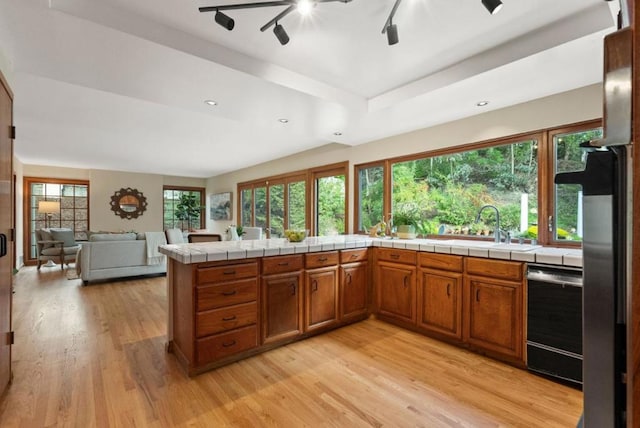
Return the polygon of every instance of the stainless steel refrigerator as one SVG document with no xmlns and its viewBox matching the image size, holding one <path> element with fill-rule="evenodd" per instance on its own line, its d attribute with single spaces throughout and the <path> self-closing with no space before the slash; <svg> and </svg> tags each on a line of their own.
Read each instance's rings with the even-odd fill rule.
<svg viewBox="0 0 640 428">
<path fill-rule="evenodd" d="M 588 151 L 585 171 L 557 174 L 555 178 L 556 184 L 581 184 L 583 191 L 583 376 L 584 410 L 582 425 L 587 428 L 626 427 L 626 401 L 627 300 L 631 285 L 631 255 L 632 187 L 631 160 L 633 148 L 631 144 L 632 44 L 631 31 L 627 28 L 605 37 L 604 110 L 604 139 L 596 141 L 586 142 L 582 146 Z"/>
</svg>

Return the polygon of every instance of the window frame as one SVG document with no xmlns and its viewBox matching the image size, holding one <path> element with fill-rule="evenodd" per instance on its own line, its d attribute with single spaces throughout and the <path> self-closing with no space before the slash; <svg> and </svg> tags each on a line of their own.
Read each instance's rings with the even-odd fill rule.
<svg viewBox="0 0 640 428">
<path fill-rule="evenodd" d="M 367 169 L 378 167 L 382 167 L 383 185 L 383 216 L 389 215 L 384 213 L 391 212 L 387 209 L 391 206 L 390 197 L 390 162 L 386 161 L 378 161 L 359 164 L 354 166 L 354 198 L 353 202 L 354 208 L 354 217 L 353 230 L 355 234 L 368 234 L 368 231 L 363 231 L 359 230 L 361 212 L 360 209 L 360 171 Z"/>
<path fill-rule="evenodd" d="M 32 219 L 31 216 L 31 208 L 30 204 L 33 195 L 31 191 L 32 185 L 40 183 L 44 184 L 67 185 L 84 185 L 87 189 L 87 221 L 86 219 L 87 230 L 90 230 L 90 182 L 87 180 L 54 178 L 46 177 L 23 176 L 23 190 L 24 194 L 23 201 L 23 221 L 25 233 L 23 233 L 23 259 L 25 265 L 33 265 L 37 264 L 37 259 L 31 257 L 31 249 L 33 244 L 32 239 L 35 232 L 31 230 Z M 75 226 L 76 221 L 74 216 L 74 234 L 77 233 Z"/>
<path fill-rule="evenodd" d="M 238 214 L 235 220 L 240 224 L 244 223 L 242 207 L 242 192 L 251 189 L 252 198 L 250 226 L 255 226 L 255 189 L 263 187 L 266 189 L 266 237 L 270 238 L 270 195 L 269 188 L 274 185 L 283 184 L 285 192 L 283 201 L 285 205 L 284 225 L 289 225 L 289 184 L 299 182 L 305 182 L 305 228 L 310 230 L 313 235 L 317 234 L 315 217 L 316 205 L 316 191 L 314 183 L 317 178 L 335 175 L 334 172 L 345 176 L 345 233 L 348 233 L 349 203 L 349 161 L 305 169 L 239 183 L 237 185 L 236 205 Z"/>
<path fill-rule="evenodd" d="M 206 229 L 206 201 L 205 197 L 206 193 L 206 189 L 202 187 L 182 186 L 167 185 L 163 185 L 162 196 L 162 205 L 163 209 L 162 214 L 162 226 L 164 230 L 165 224 L 165 201 L 164 192 L 167 191 L 198 192 L 200 195 L 200 206 L 203 207 L 202 214 L 200 217 L 200 222 L 199 229 Z M 176 220 L 174 216 L 171 217 L 174 219 L 174 228 L 177 221 L 181 220 Z"/>
<path fill-rule="evenodd" d="M 355 193 L 353 227 L 354 233 L 367 233 L 358 229 L 360 212 L 359 201 L 359 171 L 369 167 L 382 165 L 384 178 L 383 191 L 383 213 L 390 213 L 392 208 L 392 168 L 395 163 L 403 162 L 476 150 L 516 143 L 528 140 L 536 140 L 538 144 L 538 208 L 538 243 L 544 245 L 551 245 L 559 247 L 575 248 L 581 246 L 581 241 L 568 241 L 554 240 L 552 232 L 549 232 L 549 216 L 556 211 L 554 198 L 555 190 L 554 178 L 555 174 L 555 154 L 553 148 L 553 135 L 584 131 L 604 126 L 602 119 L 593 119 L 565 125 L 512 135 L 439 149 L 432 150 L 354 165 L 354 189 Z M 464 239 L 469 237 L 456 235 L 447 235 L 445 239 Z M 430 235 L 429 238 L 438 238 L 438 235 Z M 487 240 L 492 238 L 483 238 Z"/>
</svg>

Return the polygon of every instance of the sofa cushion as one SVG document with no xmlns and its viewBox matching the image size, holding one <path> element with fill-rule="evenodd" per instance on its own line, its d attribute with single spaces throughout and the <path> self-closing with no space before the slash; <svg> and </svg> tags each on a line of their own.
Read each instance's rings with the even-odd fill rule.
<svg viewBox="0 0 640 428">
<path fill-rule="evenodd" d="M 69 229 L 50 229 L 50 233 L 54 241 L 63 241 L 63 247 L 71 247 L 76 245 L 75 241 L 74 232 Z"/>
<path fill-rule="evenodd" d="M 89 240 L 90 242 L 111 241 L 123 241 L 136 240 L 138 234 L 134 233 L 116 233 L 114 234 L 92 234 Z"/>
<path fill-rule="evenodd" d="M 55 247 L 49 248 L 42 250 L 41 255 L 46 256 L 59 256 L 60 254 L 60 248 L 61 247 L 57 246 Z M 65 255 L 69 255 L 76 254 L 80 247 L 81 246 L 77 245 L 76 246 L 72 246 L 66 247 L 63 248 L 63 254 Z"/>
</svg>

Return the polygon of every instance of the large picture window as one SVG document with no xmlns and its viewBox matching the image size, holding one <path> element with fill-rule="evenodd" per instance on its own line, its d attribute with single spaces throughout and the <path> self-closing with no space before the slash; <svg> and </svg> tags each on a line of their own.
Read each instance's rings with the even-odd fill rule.
<svg viewBox="0 0 640 428">
<path fill-rule="evenodd" d="M 205 201 L 204 197 L 206 189 L 193 187 L 184 187 L 164 186 L 163 191 L 163 230 L 177 228 L 186 231 L 205 228 Z"/>
<path fill-rule="evenodd" d="M 601 120 L 596 120 L 558 128 L 549 129 L 529 134 L 470 144 L 465 146 L 391 159 L 355 166 L 357 199 L 355 203 L 354 229 L 362 233 L 393 212 L 394 224 L 413 223 L 418 235 L 427 236 L 445 235 L 450 236 L 482 237 L 494 234 L 496 219 L 494 210 L 484 210 L 477 223 L 476 218 L 481 207 L 485 205 L 494 205 L 500 211 L 500 228 L 513 236 L 559 246 L 581 245 L 581 192 L 579 186 L 554 185 L 555 173 L 580 170 L 584 168 L 585 154 L 579 143 L 602 137 Z"/>
<path fill-rule="evenodd" d="M 24 188 L 26 193 L 25 202 L 25 223 L 28 227 L 28 234 L 26 234 L 25 257 L 26 262 L 34 262 L 37 256 L 35 230 L 43 228 L 67 228 L 73 230 L 76 240 L 86 239 L 86 232 L 89 228 L 89 182 L 87 181 L 24 177 Z M 42 202 L 54 202 L 55 211 L 44 214 L 39 207 Z"/>
</svg>

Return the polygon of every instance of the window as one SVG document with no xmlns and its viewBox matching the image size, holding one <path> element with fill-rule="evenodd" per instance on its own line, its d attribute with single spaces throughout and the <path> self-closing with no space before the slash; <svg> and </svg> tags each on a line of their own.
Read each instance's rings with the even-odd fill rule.
<svg viewBox="0 0 640 428">
<path fill-rule="evenodd" d="M 552 241 L 582 241 L 582 189 L 580 185 L 573 185 L 563 184 L 554 186 L 553 193 L 553 205 L 550 211 L 550 229 Z M 581 143 L 602 138 L 602 127 L 587 129 L 580 127 L 552 132 L 554 173 L 577 171 L 584 170 L 586 163 L 586 152 L 580 147 Z"/>
<path fill-rule="evenodd" d="M 385 214 L 384 209 L 384 165 L 356 166 L 356 174 L 358 186 L 356 190 L 356 205 L 359 209 L 356 210 L 357 217 L 355 230 L 366 233 L 373 226 L 380 222 Z"/>
<path fill-rule="evenodd" d="M 485 205 L 495 205 L 500 212 L 500 228 L 515 233 L 526 233 L 527 229 L 537 223 L 537 139 L 527 139 L 497 146 L 406 161 L 392 164 L 392 209 L 395 224 L 413 223 L 420 234 L 493 235 L 496 221 L 496 213 L 484 212 L 479 222 L 475 221 L 480 208 Z"/>
<path fill-rule="evenodd" d="M 238 191 L 240 195 L 240 224 L 246 226 L 261 227 L 268 232 L 267 237 L 284 237 L 284 230 L 292 228 L 301 229 L 307 229 L 307 173 L 294 173 L 285 176 L 273 177 L 250 183 L 243 183 L 238 186 Z"/>
<path fill-rule="evenodd" d="M 348 162 L 336 164 L 275 176 L 238 184 L 240 225 L 265 228 L 267 238 L 284 237 L 284 229 L 311 229 L 313 235 L 345 233 L 347 214 L 347 182 Z"/>
<path fill-rule="evenodd" d="M 315 216 L 314 233 L 318 236 L 334 235 L 346 233 L 347 205 L 347 199 L 346 164 L 340 166 L 324 169 L 318 169 L 313 172 L 314 191 L 315 201 L 314 207 L 315 211 Z"/>
<path fill-rule="evenodd" d="M 486 210 L 477 224 L 475 220 L 480 207 L 487 204 L 496 206 L 500 212 L 502 229 L 527 239 L 536 239 L 543 244 L 578 246 L 581 240 L 581 186 L 554 185 L 555 173 L 584 169 L 585 155 L 579 146 L 582 142 L 602 137 L 601 120 L 596 120 L 542 131 L 522 136 L 510 137 L 427 153 L 380 161 L 355 167 L 357 198 L 356 204 L 355 229 L 362 232 L 370 225 L 377 223 L 385 213 L 393 212 L 396 226 L 401 220 L 414 222 L 418 233 L 425 236 L 438 234 L 491 236 L 495 227 L 495 215 Z"/>
<path fill-rule="evenodd" d="M 36 256 L 36 242 L 35 233 L 37 229 L 48 227 L 67 228 L 74 231 L 75 239 L 79 240 L 86 239 L 86 232 L 89 228 L 89 183 L 85 181 L 73 180 L 45 179 L 41 178 L 25 177 L 24 182 L 24 189 L 27 194 L 25 198 L 25 222 L 28 226 L 27 243 L 25 250 L 27 261 L 35 261 Z M 59 211 L 48 215 L 37 212 L 40 201 L 52 201 L 59 202 Z"/>
<path fill-rule="evenodd" d="M 205 229 L 205 218 L 204 214 L 205 206 L 204 194 L 206 189 L 201 188 L 164 186 L 163 191 L 163 230 L 177 228 L 179 228 L 184 231 L 195 229 Z"/>
</svg>

